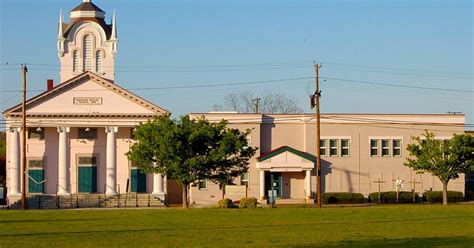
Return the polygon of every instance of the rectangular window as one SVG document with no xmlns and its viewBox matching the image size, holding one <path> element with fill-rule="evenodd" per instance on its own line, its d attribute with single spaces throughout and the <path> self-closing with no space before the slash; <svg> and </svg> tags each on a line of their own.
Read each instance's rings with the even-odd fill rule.
<svg viewBox="0 0 474 248">
<path fill-rule="evenodd" d="M 93 155 L 85 156 L 87 155 L 82 155 L 78 157 L 78 165 L 81 166 L 97 166 L 97 157 Z"/>
<path fill-rule="evenodd" d="M 248 188 L 249 182 L 249 174 L 248 172 L 246 173 L 242 173 L 240 178 L 241 184 L 242 185 L 246 185 Z"/>
<path fill-rule="evenodd" d="M 44 159 L 31 159 L 29 160 L 28 161 L 28 167 L 31 169 L 43 169 L 44 167 Z"/>
<path fill-rule="evenodd" d="M 39 128 L 28 128 L 28 139 L 32 139 L 43 140 L 44 138 L 44 130 L 45 129 L 37 127 Z"/>
<path fill-rule="evenodd" d="M 321 140 L 320 141 L 320 155 L 323 156 L 327 156 L 327 140 L 323 139 Z"/>
<path fill-rule="evenodd" d="M 374 139 L 371 139 L 370 142 L 371 149 L 370 150 L 370 155 L 374 157 L 374 156 L 378 156 L 378 140 Z"/>
<path fill-rule="evenodd" d="M 86 127 L 88 128 L 78 128 L 78 139 L 97 139 L 97 128 L 90 128 Z"/>
<path fill-rule="evenodd" d="M 336 139 L 331 139 L 330 142 L 330 156 L 338 156 L 338 140 Z"/>
<path fill-rule="evenodd" d="M 393 156 L 401 156 L 401 140 L 399 139 L 394 139 L 392 142 L 393 152 Z"/>
<path fill-rule="evenodd" d="M 383 139 L 382 142 L 382 156 L 390 156 L 390 140 L 386 139 Z"/>
<path fill-rule="evenodd" d="M 207 180 L 200 180 L 198 184 L 198 189 L 207 189 Z"/>
<path fill-rule="evenodd" d="M 341 156 L 346 156 L 346 157 L 350 155 L 350 140 L 348 139 L 342 139 L 341 142 Z"/>
</svg>

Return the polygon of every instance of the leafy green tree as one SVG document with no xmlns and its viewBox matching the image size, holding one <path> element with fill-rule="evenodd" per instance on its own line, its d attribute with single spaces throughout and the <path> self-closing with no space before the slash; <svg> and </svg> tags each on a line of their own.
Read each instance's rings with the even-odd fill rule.
<svg viewBox="0 0 474 248">
<path fill-rule="evenodd" d="M 126 156 L 138 167 L 148 173 L 161 173 L 175 180 L 182 185 L 183 193 L 183 207 L 188 208 L 188 189 L 190 184 L 208 179 L 212 180 L 225 176 L 229 178 L 248 169 L 249 159 L 256 153 L 256 148 L 248 147 L 246 136 L 250 133 L 250 129 L 243 132 L 236 129 L 227 128 L 227 122 L 223 120 L 217 123 L 211 123 L 203 118 L 192 119 L 188 116 L 181 116 L 179 120 L 173 120 L 168 116 L 161 116 L 151 121 L 140 125 L 135 132 L 134 136 L 137 142 L 133 144 Z"/>
<path fill-rule="evenodd" d="M 442 140 L 436 139 L 434 133 L 426 131 L 423 135 L 425 137 L 413 137 L 415 142 L 408 145 L 407 149 L 411 157 L 407 158 L 405 165 L 411 168 L 418 173 L 422 173 L 427 172 L 439 178 L 443 185 L 443 204 L 447 205 L 447 187 L 450 180 L 458 178 L 461 173 L 468 173 L 472 170 L 474 170 L 474 137 L 465 134 L 459 135 L 454 134 L 453 138 L 449 140 Z"/>
</svg>

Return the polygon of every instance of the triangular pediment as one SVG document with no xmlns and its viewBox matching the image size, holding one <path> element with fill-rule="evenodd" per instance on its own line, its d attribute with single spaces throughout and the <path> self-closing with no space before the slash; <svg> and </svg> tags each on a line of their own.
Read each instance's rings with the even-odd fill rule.
<svg viewBox="0 0 474 248">
<path fill-rule="evenodd" d="M 144 99 L 104 78 L 101 77 L 91 72 L 85 72 L 77 76 L 58 85 L 51 90 L 42 93 L 28 100 L 26 104 L 28 115 L 52 115 L 50 114 L 59 115 L 99 115 L 145 115 L 168 114 L 168 111 Z M 17 105 L 5 111 L 4 115 L 13 115 L 21 112 L 21 105 Z"/>
<path fill-rule="evenodd" d="M 315 162 L 316 160 L 315 156 L 311 154 L 301 151 L 295 149 L 288 146 L 284 146 L 277 148 L 261 155 L 262 156 L 256 157 L 259 162 L 267 161 L 265 160 L 279 161 L 283 162 L 284 161 L 292 163 L 293 162 L 301 161 L 302 159 L 306 161 Z"/>
<path fill-rule="evenodd" d="M 293 148 L 287 146 L 283 146 L 263 154 L 257 158 L 257 162 L 256 167 L 261 170 L 278 171 L 297 171 L 310 170 L 314 168 L 315 156 L 305 152 L 297 150 Z"/>
</svg>

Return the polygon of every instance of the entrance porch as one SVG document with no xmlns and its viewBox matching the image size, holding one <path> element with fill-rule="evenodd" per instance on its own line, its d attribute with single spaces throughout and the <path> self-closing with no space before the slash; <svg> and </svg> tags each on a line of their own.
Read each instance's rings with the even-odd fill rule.
<svg viewBox="0 0 474 248">
<path fill-rule="evenodd" d="M 314 169 L 315 157 L 312 155 L 292 148 L 287 146 L 282 146 L 258 157 L 256 166 L 260 173 L 260 179 L 259 183 L 260 187 L 260 192 L 259 194 L 260 200 L 266 199 L 270 190 L 275 190 L 276 192 L 277 201 L 279 200 L 292 199 L 296 200 L 301 199 L 301 202 L 310 202 L 312 198 L 311 184 L 312 170 Z"/>
</svg>

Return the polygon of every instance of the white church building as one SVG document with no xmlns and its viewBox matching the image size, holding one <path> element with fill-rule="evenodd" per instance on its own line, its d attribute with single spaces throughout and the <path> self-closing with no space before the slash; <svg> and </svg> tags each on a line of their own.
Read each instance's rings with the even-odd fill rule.
<svg viewBox="0 0 474 248">
<path fill-rule="evenodd" d="M 141 123 L 160 115 L 170 114 L 168 111 L 150 102 L 121 87 L 114 79 L 114 68 L 118 41 L 114 14 L 109 25 L 105 19 L 105 12 L 90 1 L 84 0 L 81 4 L 70 11 L 69 23 L 64 22 L 62 14 L 59 20 L 57 42 L 57 49 L 60 62 L 60 83 L 54 86 L 52 80 L 48 80 L 47 90 L 27 100 L 26 105 L 27 128 L 26 153 L 26 191 L 29 196 L 40 195 L 55 195 L 69 197 L 75 194 L 85 194 L 104 193 L 106 197 L 118 195 L 125 192 L 128 187 L 130 192 L 147 193 L 164 201 L 164 177 L 159 174 L 153 175 L 144 175 L 128 161 L 126 155 L 132 142 L 133 129 Z M 19 104 L 3 111 L 7 124 L 7 196 L 10 204 L 18 203 L 21 195 L 22 176 L 21 147 L 22 105 Z"/>
</svg>

